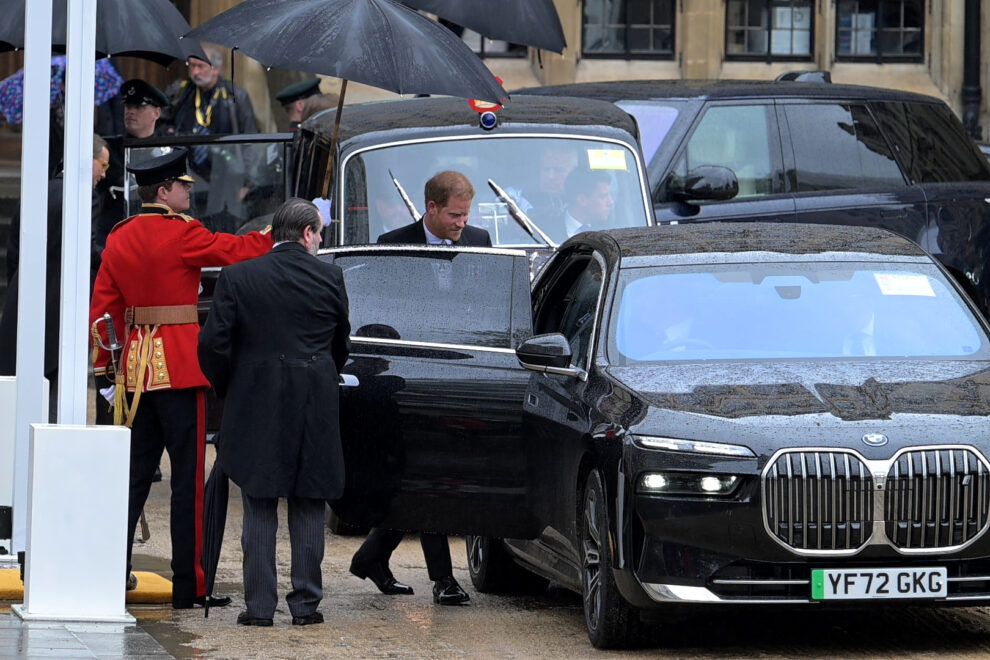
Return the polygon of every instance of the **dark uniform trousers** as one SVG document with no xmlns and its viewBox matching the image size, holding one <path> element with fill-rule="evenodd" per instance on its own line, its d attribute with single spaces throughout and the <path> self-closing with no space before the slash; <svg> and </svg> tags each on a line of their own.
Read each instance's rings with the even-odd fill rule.
<svg viewBox="0 0 990 660">
<path fill-rule="evenodd" d="M 353 558 L 353 564 L 363 572 L 366 568 L 376 564 L 387 566 L 391 555 L 404 537 L 404 532 L 379 528 L 373 528 Z M 430 580 L 435 581 L 443 577 L 452 575 L 452 565 L 447 535 L 423 532 L 419 535 Z"/>
<path fill-rule="evenodd" d="M 154 472 L 159 465 L 163 450 L 168 451 L 171 468 L 170 526 L 172 550 L 173 602 L 193 599 L 206 593 L 201 559 L 202 549 L 203 492 L 205 439 L 205 400 L 203 387 L 159 390 L 142 393 L 131 431 L 130 474 L 127 559 L 128 573 L 131 569 L 131 553 L 136 527 L 149 493 Z"/>
</svg>

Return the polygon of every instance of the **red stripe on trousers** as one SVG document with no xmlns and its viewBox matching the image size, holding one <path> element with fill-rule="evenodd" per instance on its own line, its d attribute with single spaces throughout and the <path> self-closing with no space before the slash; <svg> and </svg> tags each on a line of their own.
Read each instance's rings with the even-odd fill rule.
<svg viewBox="0 0 990 660">
<path fill-rule="evenodd" d="M 195 532 L 194 555 L 194 568 L 196 593 L 199 597 L 205 595 L 205 578 L 202 564 L 203 534 L 204 475 L 205 471 L 205 388 L 196 388 L 196 468 L 194 508 L 194 528 Z"/>
</svg>

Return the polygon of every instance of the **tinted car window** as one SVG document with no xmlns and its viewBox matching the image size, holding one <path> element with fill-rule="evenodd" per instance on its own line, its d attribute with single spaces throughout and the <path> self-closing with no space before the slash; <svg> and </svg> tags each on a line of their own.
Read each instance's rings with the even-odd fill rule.
<svg viewBox="0 0 990 660">
<path fill-rule="evenodd" d="M 773 110 L 771 105 L 733 105 L 709 107 L 697 124 L 675 168 L 675 172 L 683 177 L 691 170 L 701 165 L 714 165 L 727 167 L 735 173 L 739 184 L 738 198 L 770 194 L 772 190 L 772 163 L 769 113 Z"/>
<path fill-rule="evenodd" d="M 602 286 L 603 273 L 600 265 L 595 259 L 588 259 L 584 268 L 560 304 L 564 307 L 559 331 L 568 338 L 572 352 L 572 365 L 585 367 L 587 363 L 587 356 L 595 324 L 597 306 Z"/>
<path fill-rule="evenodd" d="M 943 356 L 962 358 L 986 353 L 986 336 L 966 305 L 933 265 L 916 266 L 838 263 L 709 266 L 672 269 L 647 268 L 627 269 L 621 273 L 608 354 L 613 363 L 684 360 L 876 357 L 920 357 Z"/>
<path fill-rule="evenodd" d="M 921 103 L 875 102 L 877 119 L 884 131 L 893 142 L 908 176 L 916 183 L 934 183 L 990 180 L 990 169 L 947 106 Z"/>
<path fill-rule="evenodd" d="M 829 104 L 784 105 L 783 109 L 790 132 L 796 167 L 791 179 L 795 190 L 800 192 L 885 186 L 901 186 L 906 184 L 890 148 L 865 107 L 860 105 Z"/>
<path fill-rule="evenodd" d="M 492 286 L 487 288 L 483 300 L 476 297 L 477 288 L 458 285 L 466 281 L 512 282 L 512 259 L 486 259 L 484 255 L 439 248 L 418 250 L 416 254 L 391 251 L 387 254 L 365 255 L 336 254 L 333 262 L 342 268 L 350 305 L 350 322 L 355 334 L 408 341 L 511 348 L 511 314 L 512 286 Z M 374 332 L 361 328 L 378 327 Z"/>
<path fill-rule="evenodd" d="M 650 163 L 659 147 L 670 134 L 670 130 L 680 113 L 683 103 L 623 100 L 615 103 L 636 119 L 640 134 L 640 142 L 645 160 Z"/>
</svg>

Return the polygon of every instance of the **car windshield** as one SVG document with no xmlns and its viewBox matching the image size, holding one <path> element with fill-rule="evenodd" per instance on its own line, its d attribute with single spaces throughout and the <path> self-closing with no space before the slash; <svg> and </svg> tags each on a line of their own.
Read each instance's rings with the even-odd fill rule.
<svg viewBox="0 0 990 660">
<path fill-rule="evenodd" d="M 544 245 L 544 241 L 530 236 L 510 215 L 508 205 L 499 199 L 487 182 L 490 178 L 504 190 L 541 230 L 557 244 L 583 230 L 651 225 L 652 211 L 644 194 L 645 179 L 635 152 L 623 143 L 580 138 L 536 136 L 497 136 L 483 138 L 438 140 L 386 145 L 361 152 L 347 159 L 342 181 L 344 196 L 342 212 L 343 245 L 374 243 L 381 234 L 411 222 L 424 212 L 424 189 L 426 181 L 441 170 L 456 170 L 468 176 L 475 191 L 469 223 L 487 230 L 494 245 L 525 247 Z M 409 202 L 404 201 L 396 183 L 405 191 Z"/>
<path fill-rule="evenodd" d="M 785 359 L 794 358 L 950 358 L 987 357 L 987 336 L 964 302 L 934 266 L 899 263 L 886 266 L 870 263 L 802 263 L 793 263 L 664 268 L 631 268 L 622 270 L 611 321 L 609 356 L 614 365 L 646 361 Z"/>
</svg>

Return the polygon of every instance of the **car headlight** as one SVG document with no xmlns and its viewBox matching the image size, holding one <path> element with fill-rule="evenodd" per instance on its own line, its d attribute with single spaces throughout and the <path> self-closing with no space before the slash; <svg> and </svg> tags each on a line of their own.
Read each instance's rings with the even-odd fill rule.
<svg viewBox="0 0 990 660">
<path fill-rule="evenodd" d="M 704 473 L 678 472 L 648 472 L 641 475 L 638 485 L 638 491 L 642 493 L 653 494 L 686 495 L 699 496 L 727 496 L 733 494 L 741 478 L 737 475 L 728 475 Z"/>
<path fill-rule="evenodd" d="M 755 455 L 748 447 L 722 443 L 688 440 L 665 437 L 636 435 L 634 440 L 642 447 L 652 449 L 660 449 L 672 451 L 688 452 L 739 457 L 755 457 Z"/>
</svg>

